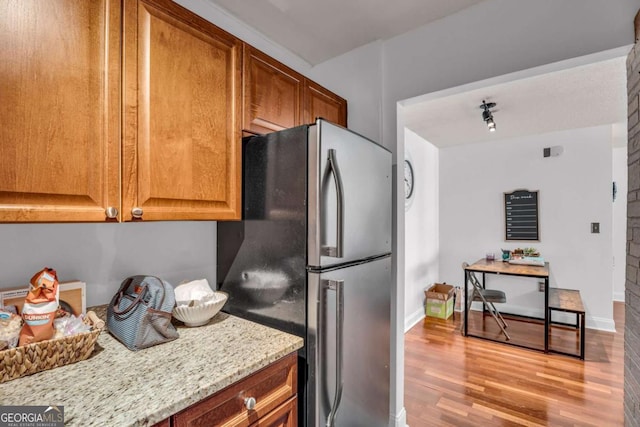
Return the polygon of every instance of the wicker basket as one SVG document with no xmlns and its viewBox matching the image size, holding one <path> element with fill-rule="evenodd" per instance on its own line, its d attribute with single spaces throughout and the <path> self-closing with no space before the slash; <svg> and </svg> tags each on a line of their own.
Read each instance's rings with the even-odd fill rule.
<svg viewBox="0 0 640 427">
<path fill-rule="evenodd" d="M 93 330 L 62 338 L 43 341 L 11 349 L 0 351 L 0 383 L 4 382 L 87 359 L 92 353 L 101 329 L 95 328 Z"/>
</svg>

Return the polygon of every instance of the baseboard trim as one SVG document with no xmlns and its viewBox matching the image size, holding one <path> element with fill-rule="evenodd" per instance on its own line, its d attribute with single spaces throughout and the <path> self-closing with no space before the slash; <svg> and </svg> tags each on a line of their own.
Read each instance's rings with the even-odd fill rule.
<svg viewBox="0 0 640 427">
<path fill-rule="evenodd" d="M 614 292 L 613 295 L 613 301 L 624 302 L 625 302 L 625 293 L 624 291 L 622 292 Z"/>
<path fill-rule="evenodd" d="M 424 308 L 422 308 L 417 310 L 408 316 L 405 317 L 405 327 L 404 331 L 405 333 L 409 331 L 415 325 L 423 320 L 424 320 L 425 316 Z"/>
<path fill-rule="evenodd" d="M 616 332 L 615 323 L 613 319 L 601 318 L 587 317 L 586 322 L 586 328 L 609 332 Z"/>
<path fill-rule="evenodd" d="M 402 409 L 396 414 L 391 414 L 390 417 L 389 426 L 392 427 L 409 427 L 406 423 L 406 411 L 404 407 L 402 407 Z"/>
</svg>

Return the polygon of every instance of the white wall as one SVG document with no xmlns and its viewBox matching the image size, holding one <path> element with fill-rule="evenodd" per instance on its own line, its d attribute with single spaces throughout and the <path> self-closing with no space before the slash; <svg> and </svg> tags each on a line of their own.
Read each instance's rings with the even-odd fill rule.
<svg viewBox="0 0 640 427">
<path fill-rule="evenodd" d="M 346 99 L 348 107 L 348 124 L 349 128 L 377 142 L 382 143 L 382 113 L 381 109 L 382 93 L 382 67 L 381 46 L 382 42 L 376 41 L 318 65 L 309 70 L 307 76 Z M 391 151 L 392 147 L 387 146 Z"/>
<path fill-rule="evenodd" d="M 461 265 L 463 261 L 474 262 L 489 252 L 500 253 L 500 248 L 536 247 L 550 264 L 550 286 L 580 290 L 585 306 L 588 327 L 614 331 L 612 302 L 612 228 L 611 183 L 612 171 L 611 126 L 596 127 L 450 148 L 440 150 L 440 277 L 450 283 L 462 282 Z M 539 209 L 540 243 L 504 242 L 504 209 L 503 192 L 510 192 L 516 189 L 539 190 Z M 531 315 L 544 316 L 543 294 L 538 292 L 535 280 L 492 276 L 489 283 L 508 292 L 508 305 L 506 310 Z M 565 151 L 558 157 L 543 158 L 543 147 L 561 145 Z M 600 222 L 600 234 L 590 234 L 590 222 Z"/>
<path fill-rule="evenodd" d="M 405 130 L 405 156 L 413 165 L 415 183 L 413 196 L 406 208 L 405 221 L 405 331 L 419 321 L 424 318 L 424 289 L 434 283 L 439 282 L 439 174 L 438 149 L 430 143 L 409 130 Z"/>
<path fill-rule="evenodd" d="M 46 266 L 56 269 L 60 281 L 79 280 L 87 283 L 87 306 L 108 303 L 123 279 L 133 274 L 149 274 L 158 276 L 176 285 L 186 280 L 205 278 L 214 286 L 216 274 L 216 222 L 149 222 L 145 223 L 75 224 L 0 224 L 0 289 L 27 285 L 32 275 Z"/>
<path fill-rule="evenodd" d="M 626 133 L 624 139 L 625 144 L 621 147 L 614 147 L 612 151 L 612 159 L 613 179 L 616 183 L 617 189 L 617 195 L 616 199 L 613 203 L 612 213 L 613 217 L 612 236 L 613 256 L 614 261 L 613 266 L 613 300 L 618 301 L 625 301 L 626 265 L 627 222 L 627 169 L 627 156 Z"/>
</svg>

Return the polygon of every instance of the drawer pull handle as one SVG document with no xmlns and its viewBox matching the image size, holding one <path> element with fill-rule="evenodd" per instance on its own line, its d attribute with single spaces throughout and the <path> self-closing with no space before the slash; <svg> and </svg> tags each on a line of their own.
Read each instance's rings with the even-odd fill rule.
<svg viewBox="0 0 640 427">
<path fill-rule="evenodd" d="M 118 209 L 115 207 L 110 206 L 106 208 L 105 213 L 106 217 L 110 219 L 112 219 L 117 218 L 118 214 Z"/>
<path fill-rule="evenodd" d="M 254 410 L 257 402 L 255 401 L 257 400 L 253 397 L 248 397 L 244 399 L 244 404 L 247 410 Z"/>
<path fill-rule="evenodd" d="M 142 218 L 143 213 L 143 209 L 139 207 L 133 207 L 131 213 L 133 218 L 138 218 L 136 219 Z"/>
</svg>

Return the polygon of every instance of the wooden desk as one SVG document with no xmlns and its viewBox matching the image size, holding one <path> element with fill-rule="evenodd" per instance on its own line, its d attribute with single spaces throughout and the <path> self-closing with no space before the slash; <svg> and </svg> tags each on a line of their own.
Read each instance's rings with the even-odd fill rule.
<svg viewBox="0 0 640 427">
<path fill-rule="evenodd" d="M 465 336 L 469 336 L 468 329 L 468 311 L 470 306 L 467 302 L 469 297 L 468 292 L 468 286 L 469 272 L 477 272 L 483 274 L 483 287 L 485 283 L 485 274 L 507 275 L 511 276 L 528 277 L 544 280 L 544 320 L 545 326 L 544 331 L 544 353 L 549 352 L 549 294 L 549 265 L 548 261 L 544 266 L 536 266 L 513 264 L 501 261 L 489 261 L 485 259 L 481 259 L 465 268 L 464 288 L 465 306 L 463 332 Z M 513 344 L 519 346 L 526 347 L 526 346 L 518 344 Z M 482 338 L 493 340 L 491 338 L 479 337 Z"/>
</svg>

